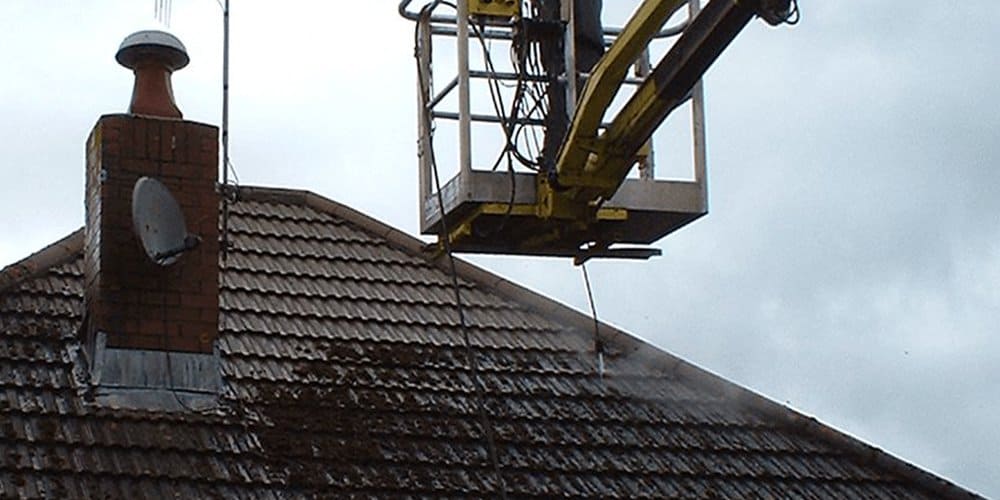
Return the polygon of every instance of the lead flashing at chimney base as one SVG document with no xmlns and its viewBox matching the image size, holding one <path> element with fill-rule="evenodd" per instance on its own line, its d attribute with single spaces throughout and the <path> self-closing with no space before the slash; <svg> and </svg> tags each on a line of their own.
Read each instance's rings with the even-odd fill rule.
<svg viewBox="0 0 1000 500">
<path fill-rule="evenodd" d="M 117 58 L 137 73 L 130 113 L 101 116 L 87 141 L 84 258 L 86 321 L 83 340 L 91 360 L 92 383 L 96 385 L 98 401 L 118 406 L 163 409 L 203 407 L 213 401 L 221 385 L 218 354 L 215 344 L 219 328 L 219 245 L 218 240 L 219 196 L 216 189 L 218 165 L 218 127 L 182 120 L 170 90 L 170 74 L 188 61 L 179 40 L 162 32 L 140 32 L 124 40 Z M 139 178 L 148 176 L 163 182 L 179 204 L 189 232 L 201 237 L 201 244 L 186 252 L 172 265 L 162 266 L 149 258 L 135 234 L 131 208 L 133 188 Z"/>
<path fill-rule="evenodd" d="M 219 403 L 218 395 L 222 385 L 218 351 L 208 354 L 177 352 L 141 349 L 120 349 L 106 347 L 107 336 L 99 331 L 95 339 L 95 348 L 90 369 L 90 382 L 94 390 L 95 401 L 101 406 L 140 409 L 152 409 L 164 411 L 206 411 L 217 407 Z"/>
</svg>

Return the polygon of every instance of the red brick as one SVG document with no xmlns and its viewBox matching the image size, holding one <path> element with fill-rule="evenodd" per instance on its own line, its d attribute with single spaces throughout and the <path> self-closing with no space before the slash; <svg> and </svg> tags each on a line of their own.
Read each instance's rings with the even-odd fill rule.
<svg viewBox="0 0 1000 500">
<path fill-rule="evenodd" d="M 190 148 L 188 138 L 190 134 L 188 126 L 182 126 L 179 124 L 174 127 L 173 132 L 175 139 L 174 143 L 173 156 L 172 160 L 175 164 L 187 161 L 188 156 L 188 152 Z"/>
<path fill-rule="evenodd" d="M 174 152 L 176 141 L 175 127 L 174 122 L 166 121 L 161 123 L 161 135 L 159 161 L 164 162 L 172 162 L 174 157 Z"/>
<path fill-rule="evenodd" d="M 203 321 L 211 322 L 215 324 L 218 324 L 220 314 L 219 309 L 217 303 L 214 308 L 205 308 L 201 310 L 200 315 L 200 319 Z"/>
<path fill-rule="evenodd" d="M 147 137 L 148 157 L 153 158 L 160 159 L 162 136 L 162 122 L 157 120 L 149 120 L 146 125 Z"/>
<path fill-rule="evenodd" d="M 86 301 L 91 320 L 88 336 L 99 330 L 113 334 L 113 346 L 158 349 L 166 348 L 166 337 L 173 337 L 172 349 L 209 353 L 218 328 L 218 197 L 215 191 L 217 164 L 217 129 L 194 123 L 119 115 L 102 117 L 89 140 L 86 204 L 85 274 L 88 284 Z M 200 235 L 205 243 L 168 268 L 160 267 L 149 260 L 134 235 L 131 218 L 131 192 L 136 179 L 144 175 L 157 177 L 170 187 L 184 207 L 185 216 L 190 230 Z M 108 171 L 108 178 L 102 183 L 100 179 L 102 167 Z"/>
<path fill-rule="evenodd" d="M 191 337 L 185 336 L 184 337 L 168 338 L 166 340 L 166 348 L 171 351 L 188 352 L 205 352 L 210 350 L 205 348 L 196 336 Z"/>
</svg>

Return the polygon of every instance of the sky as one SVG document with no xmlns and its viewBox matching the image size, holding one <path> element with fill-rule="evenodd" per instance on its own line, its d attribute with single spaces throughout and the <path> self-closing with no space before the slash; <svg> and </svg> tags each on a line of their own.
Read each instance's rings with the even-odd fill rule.
<svg viewBox="0 0 1000 500">
<path fill-rule="evenodd" d="M 771 28 L 758 21 L 749 25 L 706 76 L 710 214 L 657 243 L 664 256 L 647 262 L 600 261 L 589 264 L 599 316 L 659 347 L 986 496 L 1000 497 L 996 460 L 1000 445 L 1000 286 L 1000 68 L 994 42 L 1000 30 L 1000 3 L 991 0 L 886 2 L 801 0 L 803 19 L 796 27 Z M 395 1 L 344 2 L 247 0 L 232 3 L 231 124 L 232 159 L 242 184 L 304 188 L 339 201 L 413 234 L 417 233 L 416 93 L 412 25 L 397 15 Z M 121 40 L 134 30 L 157 27 L 153 0 L 65 1 L 3 0 L 0 9 L 0 266 L 11 264 L 83 225 L 84 141 L 100 114 L 126 111 L 133 77 L 112 58 Z M 188 47 L 192 64 L 174 75 L 174 93 L 187 119 L 219 124 L 221 106 L 221 8 L 212 0 L 173 0 L 170 28 Z M 588 307 L 580 270 L 560 258 L 469 257 L 474 262 L 583 311 Z M 688 158 L 665 132 L 657 136 L 663 171 L 683 173 Z M 623 18 L 635 1 L 607 3 L 609 24 Z"/>
</svg>

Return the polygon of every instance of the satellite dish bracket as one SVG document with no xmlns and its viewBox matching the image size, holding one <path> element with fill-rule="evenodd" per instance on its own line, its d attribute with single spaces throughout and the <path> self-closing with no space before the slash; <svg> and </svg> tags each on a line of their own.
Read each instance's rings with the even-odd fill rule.
<svg viewBox="0 0 1000 500">
<path fill-rule="evenodd" d="M 199 246 L 202 241 L 201 237 L 188 233 L 181 208 L 167 187 L 159 181 L 150 177 L 142 177 L 136 183 L 133 189 L 132 204 L 132 214 L 135 233 L 147 256 L 157 265 L 166 266 L 173 264 L 183 254 Z"/>
<path fill-rule="evenodd" d="M 153 260 L 158 264 L 163 265 L 167 265 L 172 257 L 178 256 L 199 246 L 202 241 L 202 237 L 192 234 L 187 234 L 182 245 L 176 248 L 157 253 L 152 256 Z"/>
</svg>

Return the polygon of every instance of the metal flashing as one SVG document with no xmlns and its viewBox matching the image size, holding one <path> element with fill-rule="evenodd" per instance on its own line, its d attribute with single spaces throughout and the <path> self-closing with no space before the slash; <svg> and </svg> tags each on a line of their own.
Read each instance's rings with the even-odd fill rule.
<svg viewBox="0 0 1000 500">
<path fill-rule="evenodd" d="M 201 411 L 210 410 L 218 406 L 218 395 L 222 385 L 220 360 L 218 348 L 211 354 L 191 353 L 135 349 L 107 348 L 107 334 L 98 331 L 95 341 L 95 348 L 90 373 L 96 404 L 107 407 L 165 411 Z"/>
</svg>

